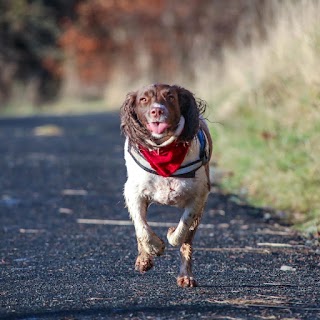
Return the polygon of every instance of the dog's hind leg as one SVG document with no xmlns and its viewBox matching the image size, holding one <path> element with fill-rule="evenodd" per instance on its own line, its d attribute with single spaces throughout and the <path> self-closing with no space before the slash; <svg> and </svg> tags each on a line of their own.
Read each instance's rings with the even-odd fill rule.
<svg viewBox="0 0 320 320">
<path fill-rule="evenodd" d="M 177 278 L 177 285 L 181 287 L 196 287 L 197 283 L 193 275 L 192 270 L 192 252 L 193 254 L 192 242 L 197 229 L 201 219 L 202 213 L 199 216 L 194 222 L 189 231 L 184 242 L 180 248 L 180 259 L 181 261 L 179 274 Z"/>
<path fill-rule="evenodd" d="M 192 252 L 193 254 L 192 243 L 193 239 L 201 219 L 206 201 L 206 195 L 203 200 L 202 205 L 198 204 L 198 206 L 187 209 L 185 211 L 178 224 L 177 228 L 169 228 L 167 236 L 170 243 L 175 246 L 180 245 L 180 257 L 181 261 L 180 270 L 179 274 L 177 278 L 177 282 L 178 286 L 183 287 L 196 287 L 197 283 L 193 276 L 192 269 Z"/>
</svg>

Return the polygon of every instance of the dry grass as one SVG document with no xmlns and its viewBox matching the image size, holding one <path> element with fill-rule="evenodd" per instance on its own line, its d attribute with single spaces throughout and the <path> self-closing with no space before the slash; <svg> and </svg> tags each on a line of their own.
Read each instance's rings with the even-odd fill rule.
<svg viewBox="0 0 320 320">
<path fill-rule="evenodd" d="M 255 204 L 274 207 L 288 212 L 295 223 L 302 223 L 314 232 L 320 224 L 320 76 L 318 68 L 320 64 L 320 27 L 319 23 L 320 1 L 274 2 L 274 5 L 278 6 L 276 22 L 269 31 L 268 41 L 249 47 L 244 47 L 236 52 L 230 50 L 225 52 L 223 67 L 218 67 L 213 63 L 211 71 L 198 69 L 198 91 L 214 108 L 209 117 L 221 124 L 213 124 L 212 129 L 215 136 L 215 159 L 222 168 L 233 171 L 234 175 L 223 182 L 227 190 L 244 194 Z"/>
</svg>

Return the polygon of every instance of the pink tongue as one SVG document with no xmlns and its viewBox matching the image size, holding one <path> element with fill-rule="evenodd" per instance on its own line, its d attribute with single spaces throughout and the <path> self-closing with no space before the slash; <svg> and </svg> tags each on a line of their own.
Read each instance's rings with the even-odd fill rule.
<svg viewBox="0 0 320 320">
<path fill-rule="evenodd" d="M 166 123 L 162 122 L 150 122 L 152 123 L 148 123 L 147 126 L 148 130 L 152 132 L 153 133 L 161 134 L 170 126 Z"/>
</svg>

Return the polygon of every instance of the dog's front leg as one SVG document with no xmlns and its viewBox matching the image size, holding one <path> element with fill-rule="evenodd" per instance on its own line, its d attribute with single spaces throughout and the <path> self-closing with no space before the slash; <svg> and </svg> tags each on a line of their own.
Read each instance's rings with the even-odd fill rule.
<svg viewBox="0 0 320 320">
<path fill-rule="evenodd" d="M 138 255 L 135 266 L 137 271 L 143 272 L 147 271 L 153 267 L 153 257 L 158 256 L 163 254 L 165 247 L 164 243 L 152 230 L 148 224 L 146 219 L 148 203 L 146 199 L 132 192 L 133 188 L 126 185 L 125 188 L 125 197 L 127 206 L 131 217 L 134 224 L 138 245 Z"/>
</svg>

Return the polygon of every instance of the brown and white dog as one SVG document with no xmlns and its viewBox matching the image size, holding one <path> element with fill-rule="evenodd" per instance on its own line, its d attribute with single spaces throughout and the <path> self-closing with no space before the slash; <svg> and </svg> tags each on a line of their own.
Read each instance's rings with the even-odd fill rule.
<svg viewBox="0 0 320 320">
<path fill-rule="evenodd" d="M 177 226 L 169 228 L 167 235 L 167 239 L 172 246 L 180 246 L 181 267 L 177 280 L 177 284 L 182 287 L 193 287 L 197 285 L 193 275 L 191 263 L 192 255 L 192 241 L 200 221 L 210 189 L 209 172 L 209 164 L 212 148 L 212 142 L 208 128 L 202 116 L 207 105 L 201 100 L 196 100 L 191 92 L 181 87 L 164 84 L 152 84 L 134 92 L 128 93 L 126 99 L 121 108 L 121 129 L 126 137 L 125 148 L 125 156 L 128 178 L 124 188 L 124 197 L 135 228 L 138 245 L 138 256 L 134 267 L 142 273 L 147 271 L 153 267 L 153 257 L 162 255 L 165 248 L 164 241 L 158 237 L 147 223 L 147 208 L 152 203 L 174 206 L 185 209 Z"/>
</svg>

